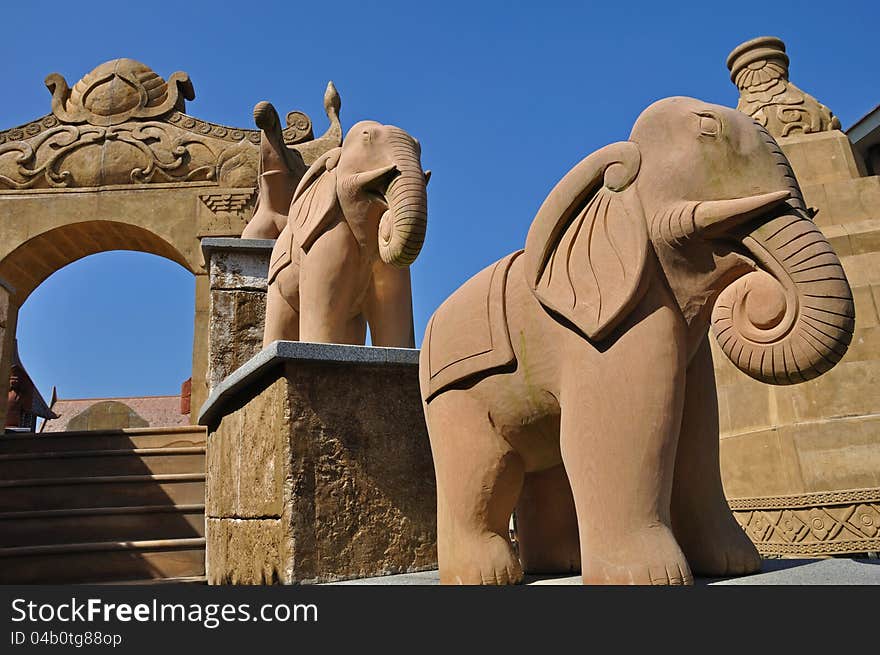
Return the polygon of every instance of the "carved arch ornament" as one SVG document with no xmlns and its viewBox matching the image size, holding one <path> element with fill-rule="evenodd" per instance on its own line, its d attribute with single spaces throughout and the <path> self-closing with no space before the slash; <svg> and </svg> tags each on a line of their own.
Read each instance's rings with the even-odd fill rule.
<svg viewBox="0 0 880 655">
<path fill-rule="evenodd" d="M 118 59 L 103 63 L 70 88 L 62 76 L 54 72 L 44 80 L 52 96 L 52 113 L 21 126 L 0 131 L 0 190 L 97 187 L 119 185 L 189 182 L 213 183 L 226 188 L 254 188 L 258 180 L 260 130 L 230 127 L 201 120 L 185 113 L 185 101 L 194 99 L 194 90 L 187 73 L 175 72 L 166 81 L 142 63 L 129 59 Z M 331 82 L 324 100 L 331 126 L 322 137 L 314 140 L 311 119 L 299 110 L 287 113 L 287 127 L 282 131 L 286 144 L 300 151 L 307 165 L 323 152 L 341 143 L 342 134 L 338 117 L 339 97 Z"/>
</svg>

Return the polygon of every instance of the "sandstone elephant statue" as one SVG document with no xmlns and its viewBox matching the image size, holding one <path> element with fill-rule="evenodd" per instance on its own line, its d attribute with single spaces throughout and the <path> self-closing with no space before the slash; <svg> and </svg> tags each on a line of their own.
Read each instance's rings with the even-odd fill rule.
<svg viewBox="0 0 880 655">
<path fill-rule="evenodd" d="M 855 326 L 851 291 L 837 256 L 814 223 L 786 157 L 767 131 L 741 112 L 677 96 L 653 103 L 636 121 L 629 140 L 604 147 L 581 161 L 551 190 L 530 227 L 524 247 L 472 277 L 437 309 L 426 328 L 420 359 L 420 381 L 437 477 L 439 566 L 442 583 L 516 583 L 525 572 L 582 571 L 584 583 L 688 584 L 694 573 L 715 576 L 754 572 L 761 564 L 755 548 L 732 517 L 720 482 L 717 401 L 707 333 L 710 321 L 723 352 L 746 374 L 772 384 L 798 383 L 822 374 L 843 357 Z M 508 539 L 508 522 L 515 509 L 519 558 Z"/>
<path fill-rule="evenodd" d="M 374 346 L 414 347 L 410 273 L 408 268 L 419 253 L 426 232 L 427 210 L 426 185 L 431 173 L 422 171 L 420 143 L 401 128 L 362 120 L 351 128 L 340 145 L 322 154 L 303 172 L 297 169 L 303 164 L 284 146 L 270 147 L 280 141 L 277 115 L 269 103 L 260 103 L 255 109 L 255 120 L 264 133 L 260 204 L 242 237 L 271 237 L 274 229 L 280 230 L 270 258 L 264 339 L 264 346 L 277 339 L 364 345 L 368 323 Z"/>
</svg>

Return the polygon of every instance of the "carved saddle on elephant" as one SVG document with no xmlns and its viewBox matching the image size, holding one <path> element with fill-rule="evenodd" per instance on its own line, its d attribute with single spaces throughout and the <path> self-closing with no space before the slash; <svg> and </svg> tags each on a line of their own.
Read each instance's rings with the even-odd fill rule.
<svg viewBox="0 0 880 655">
<path fill-rule="evenodd" d="M 480 271 L 436 310 L 427 327 L 422 347 L 427 350 L 426 362 L 422 366 L 424 400 L 428 400 L 438 393 L 455 385 L 513 364 L 516 358 L 511 342 L 506 316 L 505 299 L 508 274 L 512 263 L 524 252 L 520 249 Z"/>
</svg>

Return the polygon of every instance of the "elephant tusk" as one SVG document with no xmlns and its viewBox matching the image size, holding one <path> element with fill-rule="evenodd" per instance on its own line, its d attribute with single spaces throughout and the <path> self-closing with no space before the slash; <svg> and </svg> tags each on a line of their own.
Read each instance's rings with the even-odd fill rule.
<svg viewBox="0 0 880 655">
<path fill-rule="evenodd" d="M 697 205 L 694 216 L 695 227 L 698 231 L 707 232 L 720 232 L 728 230 L 763 213 L 790 198 L 791 194 L 789 189 L 728 200 L 706 201 L 701 202 Z"/>
<path fill-rule="evenodd" d="M 400 172 L 398 168 L 394 163 L 389 165 L 368 171 L 360 172 L 355 175 L 354 186 L 364 189 L 369 189 L 387 183 L 391 177 L 396 176 Z M 380 190 L 384 192 L 385 188 Z"/>
</svg>

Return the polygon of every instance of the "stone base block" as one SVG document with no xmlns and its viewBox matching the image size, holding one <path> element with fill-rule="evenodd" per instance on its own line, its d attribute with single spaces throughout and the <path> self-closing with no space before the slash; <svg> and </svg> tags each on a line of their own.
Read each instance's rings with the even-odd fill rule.
<svg viewBox="0 0 880 655">
<path fill-rule="evenodd" d="M 274 240 L 227 238 L 205 238 L 200 242 L 209 274 L 210 306 L 208 321 L 209 340 L 207 382 L 210 390 L 261 350 L 264 330 L 268 266 Z"/>
<path fill-rule="evenodd" d="M 312 583 L 436 569 L 436 491 L 432 458 L 418 387 L 418 350 L 285 342 L 274 342 L 218 385 L 202 409 L 199 423 L 208 426 L 207 469 L 207 576 L 210 584 Z"/>
<path fill-rule="evenodd" d="M 854 153 L 853 147 L 846 134 L 839 130 L 831 130 L 804 134 L 794 134 L 777 140 L 789 160 L 801 184 L 817 184 L 858 178 L 866 175 L 864 164 Z"/>
<path fill-rule="evenodd" d="M 285 570 L 286 556 L 279 549 L 290 542 L 282 538 L 283 528 L 281 519 L 246 519 L 206 518 L 206 570 L 208 584 L 215 585 L 229 584 L 238 585 L 265 585 L 289 581 L 290 571 Z"/>
</svg>

